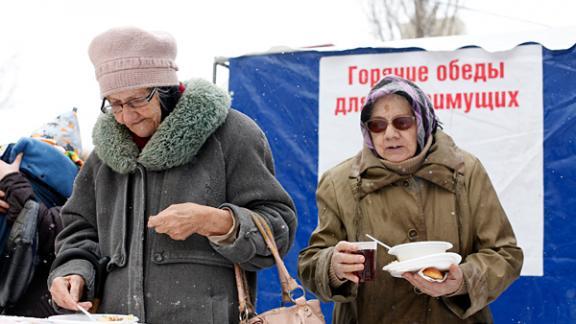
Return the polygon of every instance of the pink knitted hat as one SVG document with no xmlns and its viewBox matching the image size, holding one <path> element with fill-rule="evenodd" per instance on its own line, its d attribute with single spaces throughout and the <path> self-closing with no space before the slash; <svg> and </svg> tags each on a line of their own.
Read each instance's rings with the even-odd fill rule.
<svg viewBox="0 0 576 324">
<path fill-rule="evenodd" d="M 177 53 L 177 47 L 174 38 L 167 33 L 151 32 L 132 27 L 120 27 L 111 29 L 95 37 L 89 46 L 89 56 L 95 68 L 96 78 L 99 83 L 102 98 L 117 92 L 129 89 L 177 85 L 179 84 L 176 72 L 178 69 L 174 61 Z"/>
</svg>

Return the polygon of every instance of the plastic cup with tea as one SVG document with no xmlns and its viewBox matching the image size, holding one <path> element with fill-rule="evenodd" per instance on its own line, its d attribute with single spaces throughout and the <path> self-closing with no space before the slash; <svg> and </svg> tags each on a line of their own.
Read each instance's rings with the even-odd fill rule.
<svg viewBox="0 0 576 324">
<path fill-rule="evenodd" d="M 364 270 L 356 272 L 355 271 L 355 275 L 359 277 L 359 282 L 364 282 L 371 281 L 375 279 L 376 271 L 376 257 L 377 243 L 373 241 L 367 241 L 363 242 L 351 242 L 357 247 L 357 251 L 353 252 L 355 254 L 359 254 L 363 255 L 365 259 L 364 264 Z"/>
</svg>

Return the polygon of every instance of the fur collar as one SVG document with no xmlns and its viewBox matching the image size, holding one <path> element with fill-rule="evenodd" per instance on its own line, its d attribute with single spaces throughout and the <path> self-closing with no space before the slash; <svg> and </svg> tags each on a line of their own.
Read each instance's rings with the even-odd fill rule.
<svg viewBox="0 0 576 324">
<path fill-rule="evenodd" d="M 230 98 L 227 93 L 207 81 L 196 79 L 187 82 L 186 89 L 172 113 L 165 118 L 142 151 L 140 152 L 131 137 L 129 130 L 124 126 L 117 123 L 111 114 L 103 114 L 98 118 L 93 131 L 93 140 L 96 153 L 103 162 L 118 173 L 125 174 L 135 172 L 138 163 L 150 170 L 159 171 L 179 166 L 191 161 L 210 135 L 224 122 L 230 107 Z"/>
</svg>

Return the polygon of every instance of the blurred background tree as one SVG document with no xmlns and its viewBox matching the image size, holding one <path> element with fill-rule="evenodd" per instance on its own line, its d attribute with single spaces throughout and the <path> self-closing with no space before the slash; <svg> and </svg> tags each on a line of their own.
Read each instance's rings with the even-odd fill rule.
<svg viewBox="0 0 576 324">
<path fill-rule="evenodd" d="M 435 1 L 433 0 L 367 0 L 367 14 L 375 35 L 380 41 L 387 41 L 401 39 L 456 35 L 465 34 L 465 25 L 458 17 L 460 0 Z"/>
</svg>

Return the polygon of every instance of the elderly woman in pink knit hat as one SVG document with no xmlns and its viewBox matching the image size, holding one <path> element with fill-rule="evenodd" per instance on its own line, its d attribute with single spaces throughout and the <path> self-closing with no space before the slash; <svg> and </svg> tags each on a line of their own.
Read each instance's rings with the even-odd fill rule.
<svg viewBox="0 0 576 324">
<path fill-rule="evenodd" d="M 293 242 L 296 226 L 296 218 L 292 200 L 275 178 L 271 151 L 263 132 L 250 118 L 231 108 L 228 94 L 207 81 L 195 80 L 179 83 L 176 73 L 176 43 L 170 35 L 133 28 L 114 28 L 96 37 L 90 45 L 89 54 L 94 66 L 102 97 L 101 114 L 93 130 L 94 149 L 77 178 L 72 196 L 62 210 L 63 231 L 56 240 L 57 257 L 48 281 L 54 305 L 60 310 L 94 309 L 99 303 L 98 312 L 132 314 L 147 323 L 229 323 L 238 321 L 238 303 L 233 265 L 238 264 L 247 271 L 251 289 L 255 289 L 256 271 L 274 262 L 249 215 L 253 212 L 265 218 L 272 228 L 280 251 L 285 254 Z"/>
</svg>

